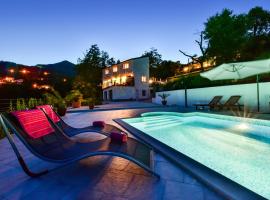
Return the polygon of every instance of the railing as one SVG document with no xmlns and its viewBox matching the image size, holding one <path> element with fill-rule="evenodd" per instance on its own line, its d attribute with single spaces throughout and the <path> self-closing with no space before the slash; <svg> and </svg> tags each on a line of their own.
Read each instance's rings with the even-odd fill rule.
<svg viewBox="0 0 270 200">
<path fill-rule="evenodd" d="M 17 99 L 0 99 L 0 113 L 3 112 L 7 112 L 17 110 L 22 110 L 32 108 L 38 105 L 39 105 L 43 104 L 43 100 L 39 98 L 19 98 Z"/>
<path fill-rule="evenodd" d="M 114 86 L 134 86 L 135 84 L 134 77 L 128 77 L 126 81 L 122 83 L 117 83 L 116 81 L 112 83 L 108 84 L 110 83 L 108 83 L 102 85 L 102 89 L 103 89 Z"/>
<path fill-rule="evenodd" d="M 0 99 L 0 112 L 5 112 L 9 111 L 10 107 L 11 102 L 13 104 L 13 108 L 16 104 L 17 99 Z"/>
</svg>

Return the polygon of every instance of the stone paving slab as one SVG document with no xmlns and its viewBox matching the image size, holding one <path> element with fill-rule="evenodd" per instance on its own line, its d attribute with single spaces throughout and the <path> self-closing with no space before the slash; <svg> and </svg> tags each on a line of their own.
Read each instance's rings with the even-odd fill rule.
<svg viewBox="0 0 270 200">
<path fill-rule="evenodd" d="M 53 170 L 49 173 L 39 178 L 30 178 L 22 171 L 10 146 L 6 139 L 0 140 L 0 199 L 27 199 L 40 200 L 44 199 L 48 200 L 61 199 L 65 200 L 84 199 L 124 200 L 129 199 L 158 200 L 167 199 L 172 200 L 176 199 L 199 200 L 217 200 L 222 198 L 181 169 L 159 154 L 155 154 L 155 170 L 162 178 L 159 180 L 136 165 L 124 159 L 115 157 L 105 156 L 99 156 L 91 157 L 58 169 L 54 169 L 57 165 L 52 164 L 42 161 L 31 154 L 15 136 L 15 140 L 26 161 L 32 169 L 37 170 L 48 168 Z M 145 110 L 141 109 L 131 110 L 108 111 L 91 113 L 72 113 L 67 115 L 64 119 L 69 123 L 77 127 L 87 126 L 92 120 L 102 119 L 109 123 L 113 123 L 112 118 L 136 116 L 142 112 L 151 111 L 156 108 Z M 93 135 L 89 133 L 83 134 L 74 139 L 84 139 Z M 99 136 L 95 136 L 97 140 Z"/>
</svg>

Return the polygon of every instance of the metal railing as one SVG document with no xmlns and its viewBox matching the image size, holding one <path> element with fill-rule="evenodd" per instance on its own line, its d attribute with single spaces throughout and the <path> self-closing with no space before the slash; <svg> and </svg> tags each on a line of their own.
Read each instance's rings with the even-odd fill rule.
<svg viewBox="0 0 270 200">
<path fill-rule="evenodd" d="M 13 106 L 13 108 L 16 104 L 17 99 L 0 99 L 0 112 L 5 112 L 9 111 L 11 102 L 12 102 Z"/>
</svg>

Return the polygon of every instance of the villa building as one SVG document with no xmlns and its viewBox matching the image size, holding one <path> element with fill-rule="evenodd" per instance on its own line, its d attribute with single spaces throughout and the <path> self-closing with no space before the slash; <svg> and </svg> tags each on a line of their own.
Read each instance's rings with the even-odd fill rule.
<svg viewBox="0 0 270 200">
<path fill-rule="evenodd" d="M 103 100 L 107 101 L 128 100 L 141 100 L 150 98 L 149 81 L 149 58 L 144 56 L 143 57 L 139 57 L 126 60 L 118 64 L 113 65 L 108 67 L 105 67 L 102 72 L 102 80 Z"/>
</svg>

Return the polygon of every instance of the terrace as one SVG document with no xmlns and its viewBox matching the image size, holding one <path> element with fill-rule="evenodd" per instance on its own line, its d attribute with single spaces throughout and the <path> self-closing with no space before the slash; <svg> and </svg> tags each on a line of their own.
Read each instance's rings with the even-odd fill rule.
<svg viewBox="0 0 270 200">
<path fill-rule="evenodd" d="M 43 168 L 52 169 L 51 172 L 39 178 L 30 178 L 22 171 L 7 139 L 2 139 L 0 144 L 1 152 L 0 158 L 1 162 L 0 173 L 0 199 L 32 199 L 43 198 L 42 195 L 50 192 L 50 199 L 199 199 L 203 200 L 218 199 L 222 199 L 221 197 L 182 169 L 159 154 L 155 152 L 155 171 L 160 174 L 161 178 L 160 180 L 150 175 L 142 169 L 129 161 L 120 158 L 104 156 L 91 157 L 61 168 L 53 170 L 56 166 L 42 161 L 34 156 L 15 138 L 20 150 L 32 170 L 45 169 Z M 103 119 L 108 123 L 115 124 L 112 119 L 138 116 L 141 113 L 151 111 L 180 111 L 180 109 L 175 107 L 157 107 L 156 105 L 148 103 L 129 103 L 125 105 L 129 105 L 132 109 L 124 108 L 125 103 L 114 104 L 114 109 L 110 110 L 106 107 L 101 106 L 99 111 L 91 112 L 79 112 L 74 110 L 65 116 L 64 120 L 73 126 L 78 127 L 86 126 L 94 120 Z M 85 140 L 90 137 L 87 133 L 75 137 Z M 91 138 L 97 139 L 102 136 L 91 134 Z"/>
<path fill-rule="evenodd" d="M 265 0 L 255 0 L 245 4 L 225 1 L 216 3 L 206 0 L 204 8 L 195 1 L 128 1 L 57 1 L 32 3 L 7 1 L 1 4 L 2 34 L 0 62 L 0 200 L 17 199 L 71 199 L 115 199 L 206 200 L 229 199 L 237 200 L 270 199 L 270 92 L 270 18 L 269 3 Z M 192 16 L 188 13 L 192 9 Z"/>
</svg>

